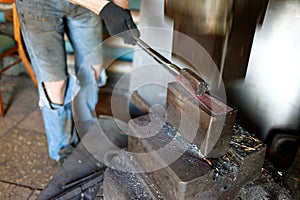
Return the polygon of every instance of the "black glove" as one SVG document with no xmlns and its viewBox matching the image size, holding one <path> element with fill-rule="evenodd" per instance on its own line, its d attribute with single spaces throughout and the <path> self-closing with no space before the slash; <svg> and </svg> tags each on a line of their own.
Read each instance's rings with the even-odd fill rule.
<svg viewBox="0 0 300 200">
<path fill-rule="evenodd" d="M 103 20 L 107 29 L 109 34 L 112 36 L 117 34 L 121 37 L 122 37 L 125 43 L 135 45 L 137 40 L 133 37 L 139 38 L 140 36 L 139 30 L 137 28 L 133 20 L 129 10 L 124 9 L 120 7 L 112 2 L 109 2 L 109 3 L 105 5 L 99 14 Z"/>
</svg>

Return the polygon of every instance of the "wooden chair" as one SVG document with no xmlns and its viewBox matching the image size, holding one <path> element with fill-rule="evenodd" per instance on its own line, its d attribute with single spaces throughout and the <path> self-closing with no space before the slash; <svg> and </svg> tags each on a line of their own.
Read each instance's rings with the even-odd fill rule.
<svg viewBox="0 0 300 200">
<path fill-rule="evenodd" d="M 0 69 L 0 75 L 6 70 L 20 62 L 24 62 L 23 63 L 27 71 L 35 86 L 37 87 L 37 81 L 34 73 L 28 58 L 22 42 L 22 37 L 21 33 L 19 20 L 14 0 L 0 0 L 0 3 L 5 3 L 10 4 L 12 5 L 13 13 L 13 22 L 14 36 L 13 38 L 9 36 L 1 34 L 0 35 L 0 59 L 1 61 L 4 57 L 12 55 L 17 53 L 19 57 L 19 59 L 13 63 Z M 4 116 L 5 112 L 5 111 L 1 95 L 1 90 L 0 93 L 0 116 Z"/>
</svg>

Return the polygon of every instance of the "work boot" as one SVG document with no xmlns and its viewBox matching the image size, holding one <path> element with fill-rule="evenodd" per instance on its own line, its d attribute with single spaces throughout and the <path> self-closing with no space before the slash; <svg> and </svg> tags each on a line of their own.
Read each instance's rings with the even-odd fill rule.
<svg viewBox="0 0 300 200">
<path fill-rule="evenodd" d="M 75 148 L 75 146 L 71 145 L 69 145 L 63 148 L 64 149 L 59 150 L 58 155 L 60 156 L 59 163 L 61 165 L 63 164 L 66 159 L 67 159 L 69 155 L 71 155 L 73 151 Z"/>
</svg>

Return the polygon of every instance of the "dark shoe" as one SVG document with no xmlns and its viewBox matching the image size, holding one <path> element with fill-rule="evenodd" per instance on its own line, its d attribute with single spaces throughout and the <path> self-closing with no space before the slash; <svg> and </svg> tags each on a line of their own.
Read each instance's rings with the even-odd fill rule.
<svg viewBox="0 0 300 200">
<path fill-rule="evenodd" d="M 75 148 L 73 145 L 70 145 L 63 148 L 64 149 L 59 150 L 58 154 L 60 157 L 59 161 L 60 165 L 62 165 L 66 159 L 67 159 L 69 155 L 71 155 L 73 151 Z"/>
</svg>

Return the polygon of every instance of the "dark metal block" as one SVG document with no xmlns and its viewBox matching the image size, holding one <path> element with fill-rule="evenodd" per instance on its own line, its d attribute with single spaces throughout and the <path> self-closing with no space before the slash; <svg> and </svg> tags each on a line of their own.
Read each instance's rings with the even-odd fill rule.
<svg viewBox="0 0 300 200">
<path fill-rule="evenodd" d="M 234 122 L 236 117 L 237 111 L 218 100 L 207 94 L 200 96 L 195 96 L 188 91 L 183 86 L 176 82 L 173 82 L 168 85 L 167 104 L 167 114 L 166 116 L 168 121 L 181 132 L 182 136 L 198 146 L 202 154 L 206 157 L 218 157 L 225 154 L 229 148 L 229 143 Z"/>
<path fill-rule="evenodd" d="M 150 115 L 146 115 L 129 121 L 129 151 L 134 152 L 139 154 L 134 154 L 134 158 L 144 170 L 146 174 L 166 199 L 182 200 L 193 199 L 233 199 L 242 187 L 250 181 L 254 180 L 260 176 L 265 153 L 265 147 L 261 142 L 259 146 L 255 143 L 255 147 L 247 147 L 238 140 L 231 141 L 236 145 L 230 148 L 222 157 L 218 158 L 210 159 L 210 162 L 218 166 L 218 170 L 214 169 L 203 159 L 195 158 L 183 150 L 181 144 L 174 139 L 174 133 L 165 132 L 164 128 L 161 126 L 163 123 Z M 245 154 L 240 154 L 245 147 Z M 227 170 L 227 172 L 222 173 L 222 170 Z M 236 147 L 237 143 L 240 146 Z"/>
</svg>

